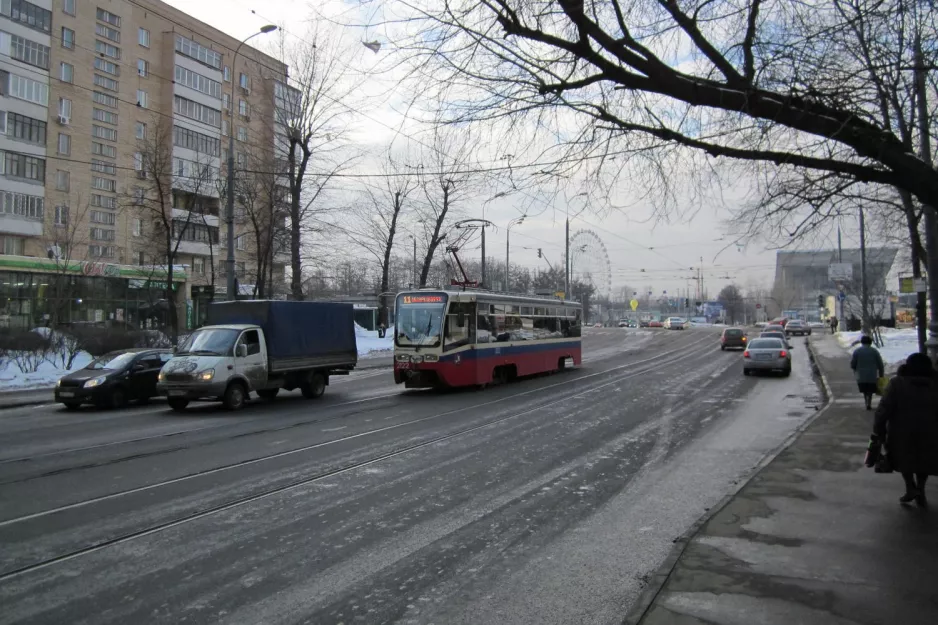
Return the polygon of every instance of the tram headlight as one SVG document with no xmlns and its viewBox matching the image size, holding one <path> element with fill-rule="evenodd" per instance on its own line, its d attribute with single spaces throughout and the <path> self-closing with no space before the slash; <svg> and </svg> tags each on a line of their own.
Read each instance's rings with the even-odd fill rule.
<svg viewBox="0 0 938 625">
<path fill-rule="evenodd" d="M 424 361 L 427 362 L 437 362 L 440 358 L 436 355 L 429 354 L 424 356 Z"/>
</svg>

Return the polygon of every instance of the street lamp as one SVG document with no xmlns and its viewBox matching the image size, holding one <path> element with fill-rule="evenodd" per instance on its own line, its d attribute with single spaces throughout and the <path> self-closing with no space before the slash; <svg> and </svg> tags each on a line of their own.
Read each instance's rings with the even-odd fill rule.
<svg viewBox="0 0 938 625">
<path fill-rule="evenodd" d="M 510 266 L 509 262 L 510 256 L 510 231 L 512 227 L 519 225 L 524 221 L 526 215 L 522 215 L 522 216 L 511 220 L 508 225 L 506 231 L 506 279 L 505 290 L 509 292 L 511 291 L 510 286 Z"/>
<path fill-rule="evenodd" d="M 236 68 L 237 57 L 242 45 L 254 37 L 262 34 L 266 34 L 278 30 L 276 25 L 266 25 L 261 27 L 259 31 L 252 34 L 240 42 L 233 56 L 231 72 L 231 99 L 229 103 L 229 134 L 227 168 L 227 176 L 228 180 L 226 209 L 227 241 L 226 276 L 227 298 L 230 301 L 237 299 L 235 291 L 234 218 L 234 119 L 233 113 L 235 97 L 234 87 L 237 75 Z"/>
</svg>

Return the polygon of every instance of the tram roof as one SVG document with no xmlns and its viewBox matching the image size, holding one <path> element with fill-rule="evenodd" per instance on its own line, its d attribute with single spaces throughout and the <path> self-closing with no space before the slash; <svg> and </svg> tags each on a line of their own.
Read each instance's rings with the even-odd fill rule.
<svg viewBox="0 0 938 625">
<path fill-rule="evenodd" d="M 427 288 L 414 291 L 405 291 L 401 293 L 445 293 L 449 299 L 455 299 L 459 301 L 476 301 L 480 300 L 490 302 L 514 302 L 522 304 L 549 306 L 558 306 L 581 307 L 581 303 L 576 301 L 562 299 L 558 297 L 541 297 L 488 291 L 480 289 L 435 289 Z"/>
</svg>

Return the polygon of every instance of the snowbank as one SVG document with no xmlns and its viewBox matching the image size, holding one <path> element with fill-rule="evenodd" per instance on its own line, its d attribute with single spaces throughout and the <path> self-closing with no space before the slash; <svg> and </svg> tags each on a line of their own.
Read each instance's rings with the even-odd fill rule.
<svg viewBox="0 0 938 625">
<path fill-rule="evenodd" d="M 81 351 L 77 354 L 70 369 L 64 369 L 48 361 L 42 362 L 34 373 L 22 373 L 12 359 L 0 359 L 0 385 L 3 391 L 25 390 L 52 387 L 58 379 L 70 371 L 81 369 L 88 365 L 93 358 L 89 353 Z"/>
<path fill-rule="evenodd" d="M 885 363 L 892 365 L 897 365 L 904 362 L 910 354 L 918 351 L 917 331 L 913 328 L 909 329 L 898 329 L 882 328 L 881 333 L 885 345 L 878 347 Z M 838 343 L 851 354 L 860 344 L 861 332 L 838 332 L 837 337 Z"/>
<path fill-rule="evenodd" d="M 385 338 L 378 338 L 378 331 L 369 331 L 356 323 L 355 328 L 357 343 L 359 357 L 372 357 L 389 356 L 393 348 L 393 329 L 389 329 L 386 334 Z"/>
</svg>

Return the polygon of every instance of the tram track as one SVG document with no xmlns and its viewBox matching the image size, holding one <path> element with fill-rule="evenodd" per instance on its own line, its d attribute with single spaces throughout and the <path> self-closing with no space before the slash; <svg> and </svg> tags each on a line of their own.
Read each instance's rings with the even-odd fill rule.
<svg viewBox="0 0 938 625">
<path fill-rule="evenodd" d="M 618 371 L 611 379 L 600 379 L 567 395 L 535 404 L 522 410 L 473 424 L 356 461 L 332 467 L 252 493 L 171 518 L 161 522 L 106 538 L 0 573 L 0 581 L 5 581 L 111 547 L 211 516 L 297 488 L 378 463 L 445 441 L 458 437 L 568 401 L 578 398 L 635 377 L 659 370 L 672 364 L 675 358 L 666 358 L 679 352 L 683 361 L 709 355 L 709 349 L 690 349 L 709 339 L 705 338 L 644 360 L 626 364 L 607 370 L 514 395 L 510 399 L 584 381 L 584 377 L 595 378 Z M 310 445 L 199 472 L 188 475 L 98 497 L 0 522 L 1 529 L 113 500 L 133 494 L 165 487 L 184 481 L 292 455 L 319 449 L 342 442 L 366 437 L 477 408 L 500 403 L 510 398 L 499 398 L 489 402 L 443 412 Z"/>
</svg>

